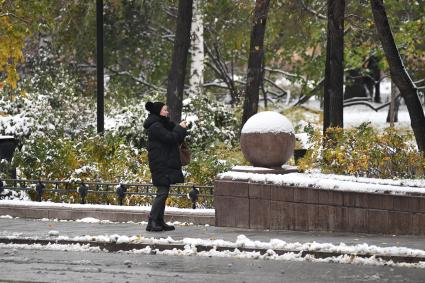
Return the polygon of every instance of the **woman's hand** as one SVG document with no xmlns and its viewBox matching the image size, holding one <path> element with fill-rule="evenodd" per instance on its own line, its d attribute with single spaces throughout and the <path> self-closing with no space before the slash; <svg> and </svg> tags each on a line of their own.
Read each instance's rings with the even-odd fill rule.
<svg viewBox="0 0 425 283">
<path fill-rule="evenodd" d="M 187 126 L 187 125 L 186 121 L 181 121 L 179 125 L 184 128 L 188 127 Z"/>
</svg>

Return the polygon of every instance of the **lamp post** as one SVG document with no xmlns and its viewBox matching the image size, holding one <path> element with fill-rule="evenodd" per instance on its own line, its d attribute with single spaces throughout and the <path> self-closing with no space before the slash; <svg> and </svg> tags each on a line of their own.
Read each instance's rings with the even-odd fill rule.
<svg viewBox="0 0 425 283">
<path fill-rule="evenodd" d="M 103 49 L 104 45 L 103 40 L 103 0 L 96 0 L 96 37 L 97 45 L 96 43 L 97 55 L 96 60 L 97 74 L 97 133 L 100 134 L 104 132 L 104 72 Z"/>
</svg>

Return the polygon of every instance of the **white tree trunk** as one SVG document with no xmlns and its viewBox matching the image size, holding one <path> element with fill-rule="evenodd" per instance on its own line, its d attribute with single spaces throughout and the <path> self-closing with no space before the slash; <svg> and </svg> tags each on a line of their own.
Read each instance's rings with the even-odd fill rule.
<svg viewBox="0 0 425 283">
<path fill-rule="evenodd" d="M 190 52 L 191 56 L 190 77 L 189 82 L 190 86 L 188 92 L 189 97 L 193 97 L 197 95 L 201 94 L 202 90 L 203 81 L 204 63 L 204 56 L 205 58 L 204 49 L 203 24 L 203 18 L 201 6 L 201 0 L 193 0 L 193 16 L 191 30 L 191 47 Z"/>
</svg>

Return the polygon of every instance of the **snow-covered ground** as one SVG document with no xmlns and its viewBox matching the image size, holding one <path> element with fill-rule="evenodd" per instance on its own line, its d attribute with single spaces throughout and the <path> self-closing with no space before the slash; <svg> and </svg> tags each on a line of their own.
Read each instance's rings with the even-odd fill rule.
<svg viewBox="0 0 425 283">
<path fill-rule="evenodd" d="M 390 124 L 386 122 L 389 106 L 383 108 L 378 111 L 374 111 L 374 110 L 365 105 L 355 105 L 355 106 L 344 107 L 344 112 L 343 119 L 345 128 L 355 127 L 365 122 L 370 122 L 372 126 L 379 129 L 383 129 L 390 126 Z M 402 99 L 398 114 L 398 122 L 394 123 L 396 128 L 405 129 L 410 129 L 410 117 L 406 106 Z M 385 103 L 389 102 L 391 93 L 391 83 L 388 79 L 384 79 L 381 84 L 380 89 L 382 102 Z M 320 101 L 313 97 L 303 105 L 306 107 L 320 112 Z M 375 107 L 383 105 L 372 102 L 368 102 Z M 317 117 L 309 117 L 313 120 L 317 120 Z"/>
</svg>

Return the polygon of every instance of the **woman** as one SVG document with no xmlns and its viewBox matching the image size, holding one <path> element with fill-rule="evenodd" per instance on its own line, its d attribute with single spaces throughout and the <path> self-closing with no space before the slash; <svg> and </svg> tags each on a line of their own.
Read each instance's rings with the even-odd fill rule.
<svg viewBox="0 0 425 283">
<path fill-rule="evenodd" d="M 157 195 L 153 202 L 149 218 L 148 224 L 146 228 L 147 231 L 166 231 L 175 230 L 174 226 L 167 225 L 164 220 L 165 203 L 169 193 L 170 185 L 172 184 L 184 182 L 184 178 L 181 169 L 181 164 L 179 150 L 179 144 L 181 144 L 187 134 L 186 126 L 186 122 L 182 122 L 178 125 L 170 121 L 169 117 L 168 106 L 161 102 L 146 102 L 145 107 L 150 113 L 143 125 L 147 132 L 148 138 L 148 156 L 153 185 L 157 187 Z"/>
</svg>

